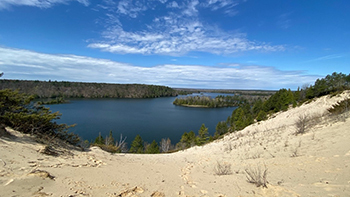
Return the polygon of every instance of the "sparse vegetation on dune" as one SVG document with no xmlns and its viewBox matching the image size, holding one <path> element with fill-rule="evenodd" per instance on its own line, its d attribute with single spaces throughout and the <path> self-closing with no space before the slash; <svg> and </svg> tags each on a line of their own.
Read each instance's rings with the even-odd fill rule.
<svg viewBox="0 0 350 197">
<path fill-rule="evenodd" d="M 341 114 L 350 110 L 350 98 L 349 98 L 347 99 L 346 99 L 342 101 L 341 101 L 334 105 L 330 108 L 327 110 L 332 114 L 336 114 L 334 115 Z"/>
<path fill-rule="evenodd" d="M 250 167 L 245 169 L 246 177 L 248 182 L 254 184 L 258 187 L 262 187 L 267 188 L 268 181 L 267 180 L 267 170 L 268 170 L 264 164 L 264 168 L 259 167 L 261 166 L 254 167 Z"/>
<path fill-rule="evenodd" d="M 215 174 L 220 176 L 223 175 L 228 175 L 232 174 L 231 165 L 230 163 L 224 162 L 217 162 L 216 166 L 214 168 L 214 172 Z"/>
</svg>

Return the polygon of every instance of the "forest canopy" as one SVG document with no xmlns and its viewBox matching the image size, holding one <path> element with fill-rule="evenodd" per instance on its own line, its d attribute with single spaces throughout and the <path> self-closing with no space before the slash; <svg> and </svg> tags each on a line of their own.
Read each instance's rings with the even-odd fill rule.
<svg viewBox="0 0 350 197">
<path fill-rule="evenodd" d="M 136 84 L 119 84 L 97 83 L 70 82 L 66 81 L 44 81 L 12 80 L 8 80 L 2 79 L 0 82 L 0 89 L 6 89 L 17 90 L 21 93 L 24 93 L 30 95 L 34 95 L 35 98 L 55 98 L 59 97 L 66 98 L 151 98 L 172 96 L 176 96 L 177 94 L 175 90 L 169 87 L 165 86 L 152 85 Z"/>
</svg>

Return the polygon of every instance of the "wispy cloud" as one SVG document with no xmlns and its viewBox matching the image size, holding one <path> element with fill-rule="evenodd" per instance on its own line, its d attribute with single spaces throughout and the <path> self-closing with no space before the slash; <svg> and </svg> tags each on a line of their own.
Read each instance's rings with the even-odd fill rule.
<svg viewBox="0 0 350 197">
<path fill-rule="evenodd" d="M 179 6 L 177 2 L 175 1 L 173 1 L 167 4 L 167 8 L 179 8 Z"/>
<path fill-rule="evenodd" d="M 234 8 L 239 4 L 237 0 L 209 0 L 201 4 L 205 7 L 209 7 L 212 11 L 214 11 L 222 9 L 224 10 L 224 13 L 230 16 L 233 16 L 237 14 L 239 12 Z"/>
<path fill-rule="evenodd" d="M 296 88 L 305 83 L 312 83 L 318 76 L 305 75 L 302 71 L 282 71 L 272 67 L 260 66 L 249 66 L 237 64 L 230 64 L 226 66 L 219 67 L 215 67 L 196 65 L 184 65 L 168 64 L 158 65 L 151 67 L 144 67 L 103 59 L 92 58 L 83 56 L 55 54 L 45 54 L 26 50 L 6 48 L 0 47 L 0 71 L 5 73 L 4 77 L 8 78 L 40 80 L 60 80 L 94 82 L 125 83 L 159 84 L 175 87 L 221 88 L 234 89 L 265 89 Z"/>
<path fill-rule="evenodd" d="M 0 3 L 0 9 L 11 8 L 9 7 L 16 6 L 30 6 L 42 8 L 49 8 L 57 4 L 66 4 L 71 1 L 76 1 L 86 6 L 90 5 L 89 4 L 89 0 L 1 0 Z"/>
<path fill-rule="evenodd" d="M 117 11 L 121 14 L 129 16 L 132 18 L 136 18 L 140 12 L 147 10 L 147 7 L 142 3 L 138 1 L 133 1 L 135 2 L 128 0 L 120 0 L 117 6 Z"/>
<path fill-rule="evenodd" d="M 328 55 L 320 57 L 306 61 L 307 62 L 321 61 L 325 60 L 336 59 L 344 57 L 344 54 L 331 54 L 333 55 Z"/>
<path fill-rule="evenodd" d="M 155 12 L 151 22 L 140 24 L 136 30 L 126 30 L 123 25 L 122 20 L 125 16 L 129 17 L 128 21 L 133 20 L 136 24 L 139 16 L 149 9 L 164 9 L 164 5 L 159 3 L 155 5 L 154 1 L 134 1 L 122 0 L 117 4 L 113 1 L 109 0 L 105 0 L 108 10 L 107 18 L 108 22 L 106 28 L 102 33 L 102 39 L 91 41 L 88 47 L 98 49 L 108 52 L 126 54 L 124 53 L 139 54 L 156 54 L 176 56 L 180 56 L 192 52 L 204 52 L 216 54 L 233 54 L 238 52 L 253 51 L 282 51 L 286 48 L 282 45 L 272 45 L 268 43 L 248 40 L 244 34 L 239 34 L 225 31 L 213 25 L 204 22 L 200 19 L 199 12 L 204 8 L 209 8 L 213 11 L 224 9 L 222 13 L 229 12 L 233 12 L 238 3 L 237 1 L 227 0 L 212 0 L 204 1 L 192 0 L 182 1 L 180 4 L 175 1 L 166 2 L 167 11 Z"/>
<path fill-rule="evenodd" d="M 289 13 L 285 13 L 280 15 L 277 20 L 277 24 L 280 28 L 285 29 L 287 29 L 291 27 L 292 20 L 290 19 L 291 17 L 289 16 L 293 13 L 290 12 Z"/>
</svg>

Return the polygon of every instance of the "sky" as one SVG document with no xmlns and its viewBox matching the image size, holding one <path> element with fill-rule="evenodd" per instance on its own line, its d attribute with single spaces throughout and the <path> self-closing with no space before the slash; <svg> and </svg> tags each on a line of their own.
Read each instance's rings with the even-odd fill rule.
<svg viewBox="0 0 350 197">
<path fill-rule="evenodd" d="M 0 73 L 4 72 L 2 79 L 74 81 L 116 83 L 132 83 L 162 85 L 178 88 L 235 89 L 253 89 L 276 90 L 283 88 L 295 89 L 311 84 L 316 80 L 334 72 L 350 74 L 350 1 L 346 0 L 234 0 L 70 0 L 0 0 Z"/>
</svg>

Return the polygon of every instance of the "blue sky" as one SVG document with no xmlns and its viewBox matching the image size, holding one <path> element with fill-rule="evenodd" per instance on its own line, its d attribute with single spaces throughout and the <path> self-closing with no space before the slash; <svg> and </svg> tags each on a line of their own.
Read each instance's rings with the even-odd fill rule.
<svg viewBox="0 0 350 197">
<path fill-rule="evenodd" d="M 121 83 L 135 83 L 165 85 L 173 87 L 229 89 L 273 89 L 288 88 L 295 89 L 333 72 L 350 73 L 350 1 L 300 0 L 186 0 L 182 1 L 164 0 L 122 0 L 118 1 L 106 0 L 0 0 L 0 72 L 5 72 L 4 79 L 46 80 Z"/>
</svg>

